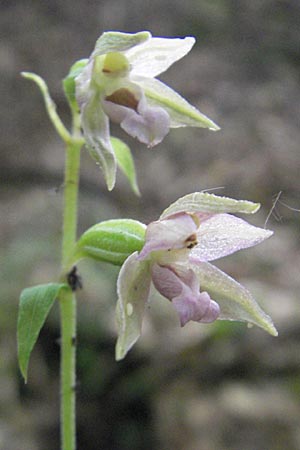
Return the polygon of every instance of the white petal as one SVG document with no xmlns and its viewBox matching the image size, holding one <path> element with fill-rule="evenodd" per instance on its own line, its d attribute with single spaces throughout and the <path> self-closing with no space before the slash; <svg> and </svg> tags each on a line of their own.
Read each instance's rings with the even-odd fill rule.
<svg viewBox="0 0 300 450">
<path fill-rule="evenodd" d="M 227 214 L 217 214 L 201 223 L 197 233 L 198 245 L 191 250 L 190 257 L 190 262 L 205 261 L 211 261 L 233 253 L 241 249 L 251 247 L 258 244 L 273 234 L 272 231 L 256 227 L 247 223 L 243 220 L 234 216 Z"/>
<path fill-rule="evenodd" d="M 215 131 L 220 128 L 210 119 L 189 103 L 181 96 L 167 85 L 156 79 L 137 77 L 132 77 L 132 80 L 138 84 L 143 88 L 149 104 L 159 106 L 165 109 L 169 114 L 171 121 L 171 127 L 174 128 L 187 126 L 191 126 L 204 128 L 208 128 Z"/>
<path fill-rule="evenodd" d="M 120 271 L 117 284 L 118 300 L 116 311 L 116 316 L 118 328 L 118 338 L 116 348 L 116 360 L 122 360 L 138 339 L 141 333 L 142 322 L 146 303 L 148 299 L 151 279 L 149 264 L 147 261 L 137 261 L 137 251 L 127 258 Z"/>
<path fill-rule="evenodd" d="M 202 262 L 200 265 L 191 265 L 192 270 L 196 273 L 200 283 L 201 289 L 205 290 L 219 305 L 221 310 L 219 319 L 243 321 L 254 324 L 262 328 L 273 336 L 277 336 L 277 331 L 271 319 L 260 307 L 247 289 L 240 284 L 225 273 L 211 264 Z"/>
<path fill-rule="evenodd" d="M 184 38 L 152 38 L 140 45 L 132 48 L 126 51 L 126 56 L 132 66 L 132 75 L 150 77 L 154 77 L 165 71 L 175 62 L 187 54 L 191 49 L 195 42 L 195 38 L 191 37 L 186 37 Z"/>
</svg>

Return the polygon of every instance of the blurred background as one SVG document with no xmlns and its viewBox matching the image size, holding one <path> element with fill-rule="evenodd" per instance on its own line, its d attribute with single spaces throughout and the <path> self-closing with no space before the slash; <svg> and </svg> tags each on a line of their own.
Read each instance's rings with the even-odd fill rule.
<svg viewBox="0 0 300 450">
<path fill-rule="evenodd" d="M 300 448 L 300 368 L 299 247 L 300 193 L 299 118 L 300 4 L 298 0 L 143 0 L 51 0 L 47 2 L 2 0 L 0 19 L 1 164 L 0 171 L 1 294 L 0 301 L 0 448 L 4 450 L 54 450 L 59 448 L 59 325 L 57 307 L 52 310 L 31 358 L 28 384 L 24 385 L 18 370 L 16 358 L 16 319 L 19 293 L 24 287 L 55 280 L 58 272 L 60 253 L 64 150 L 46 115 L 41 95 L 34 84 L 20 77 L 20 70 L 36 72 L 45 78 L 64 122 L 69 123 L 69 111 L 62 92 L 61 81 L 74 61 L 89 56 L 98 37 L 105 29 L 132 32 L 147 29 L 157 36 L 196 36 L 197 42 L 192 52 L 160 77 L 223 128 L 216 133 L 201 129 L 174 129 L 160 146 L 149 150 L 113 127 L 113 133 L 126 141 L 133 150 L 142 197 L 136 198 L 120 173 L 113 193 L 106 192 L 102 175 L 85 150 L 82 155 L 79 232 L 104 219 L 130 217 L 147 223 L 157 218 L 172 201 L 190 192 L 217 188 L 214 193 L 259 202 L 263 205 L 257 216 L 248 218 L 253 224 L 264 226 L 278 192 L 283 192 L 266 225 L 275 231 L 275 236 L 260 246 L 221 260 L 217 265 L 247 286 L 274 320 L 280 337 L 274 338 L 257 328 L 248 329 L 244 324 L 221 322 L 210 325 L 189 324 L 181 330 L 170 303 L 154 294 L 144 325 L 143 336 L 124 361 L 116 363 L 114 357 L 116 330 L 114 320 L 117 268 L 90 262 L 79 264 L 85 288 L 79 293 L 78 368 L 78 450 L 296 450 Z"/>
</svg>

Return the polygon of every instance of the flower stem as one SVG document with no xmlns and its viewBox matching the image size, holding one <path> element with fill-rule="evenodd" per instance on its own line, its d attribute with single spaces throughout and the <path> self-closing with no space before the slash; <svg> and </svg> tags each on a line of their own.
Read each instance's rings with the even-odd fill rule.
<svg viewBox="0 0 300 450">
<path fill-rule="evenodd" d="M 75 450 L 76 446 L 76 415 L 75 411 L 76 395 L 75 389 L 76 385 L 76 298 L 70 287 L 70 290 L 62 290 L 60 297 L 61 335 L 61 450 Z M 80 151 L 82 144 L 79 127 L 74 114 L 73 121 L 74 125 L 72 138 L 67 142 L 66 151 L 66 159 L 64 185 L 64 204 L 63 227 L 62 250 L 62 278 L 66 281 L 68 273 L 71 269 L 68 262 L 73 252 L 76 241 L 77 223 L 77 213 L 79 178 L 80 156 Z"/>
</svg>

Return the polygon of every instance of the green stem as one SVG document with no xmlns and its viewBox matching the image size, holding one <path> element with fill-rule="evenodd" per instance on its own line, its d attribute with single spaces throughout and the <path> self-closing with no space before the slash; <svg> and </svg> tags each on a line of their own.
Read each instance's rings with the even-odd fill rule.
<svg viewBox="0 0 300 450">
<path fill-rule="evenodd" d="M 60 297 L 61 329 L 61 446 L 62 450 L 75 450 L 76 446 L 76 415 L 75 410 L 76 394 L 75 390 L 76 384 L 76 299 L 75 294 L 70 290 L 62 290 Z M 82 143 L 78 122 L 74 113 L 73 118 L 73 132 L 72 139 L 67 142 L 66 153 L 66 160 L 64 184 L 64 205 L 63 228 L 62 251 L 62 279 L 66 280 L 68 273 L 71 268 L 68 264 L 69 259 L 73 252 L 76 241 L 79 178 L 80 156 L 80 151 Z"/>
<path fill-rule="evenodd" d="M 64 207 L 63 230 L 62 253 L 62 267 L 63 271 L 68 269 L 68 261 L 73 251 L 76 240 L 77 224 L 77 215 L 78 193 L 79 176 L 80 156 L 80 152 L 81 144 L 71 142 L 67 145 L 66 152 L 66 160 L 64 184 Z"/>
<path fill-rule="evenodd" d="M 76 384 L 76 298 L 70 289 L 60 296 L 61 328 L 61 450 L 75 450 L 76 446 L 76 415 L 75 411 L 76 401 L 76 394 L 75 390 Z"/>
</svg>

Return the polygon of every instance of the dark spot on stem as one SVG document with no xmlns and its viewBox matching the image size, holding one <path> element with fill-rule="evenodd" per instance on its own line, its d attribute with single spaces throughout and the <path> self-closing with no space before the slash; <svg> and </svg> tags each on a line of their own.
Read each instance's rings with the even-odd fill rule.
<svg viewBox="0 0 300 450">
<path fill-rule="evenodd" d="M 73 267 L 69 273 L 67 275 L 67 281 L 72 291 L 74 292 L 78 289 L 82 289 L 83 285 L 81 276 L 78 273 L 77 268 L 78 267 L 74 266 Z"/>
</svg>

